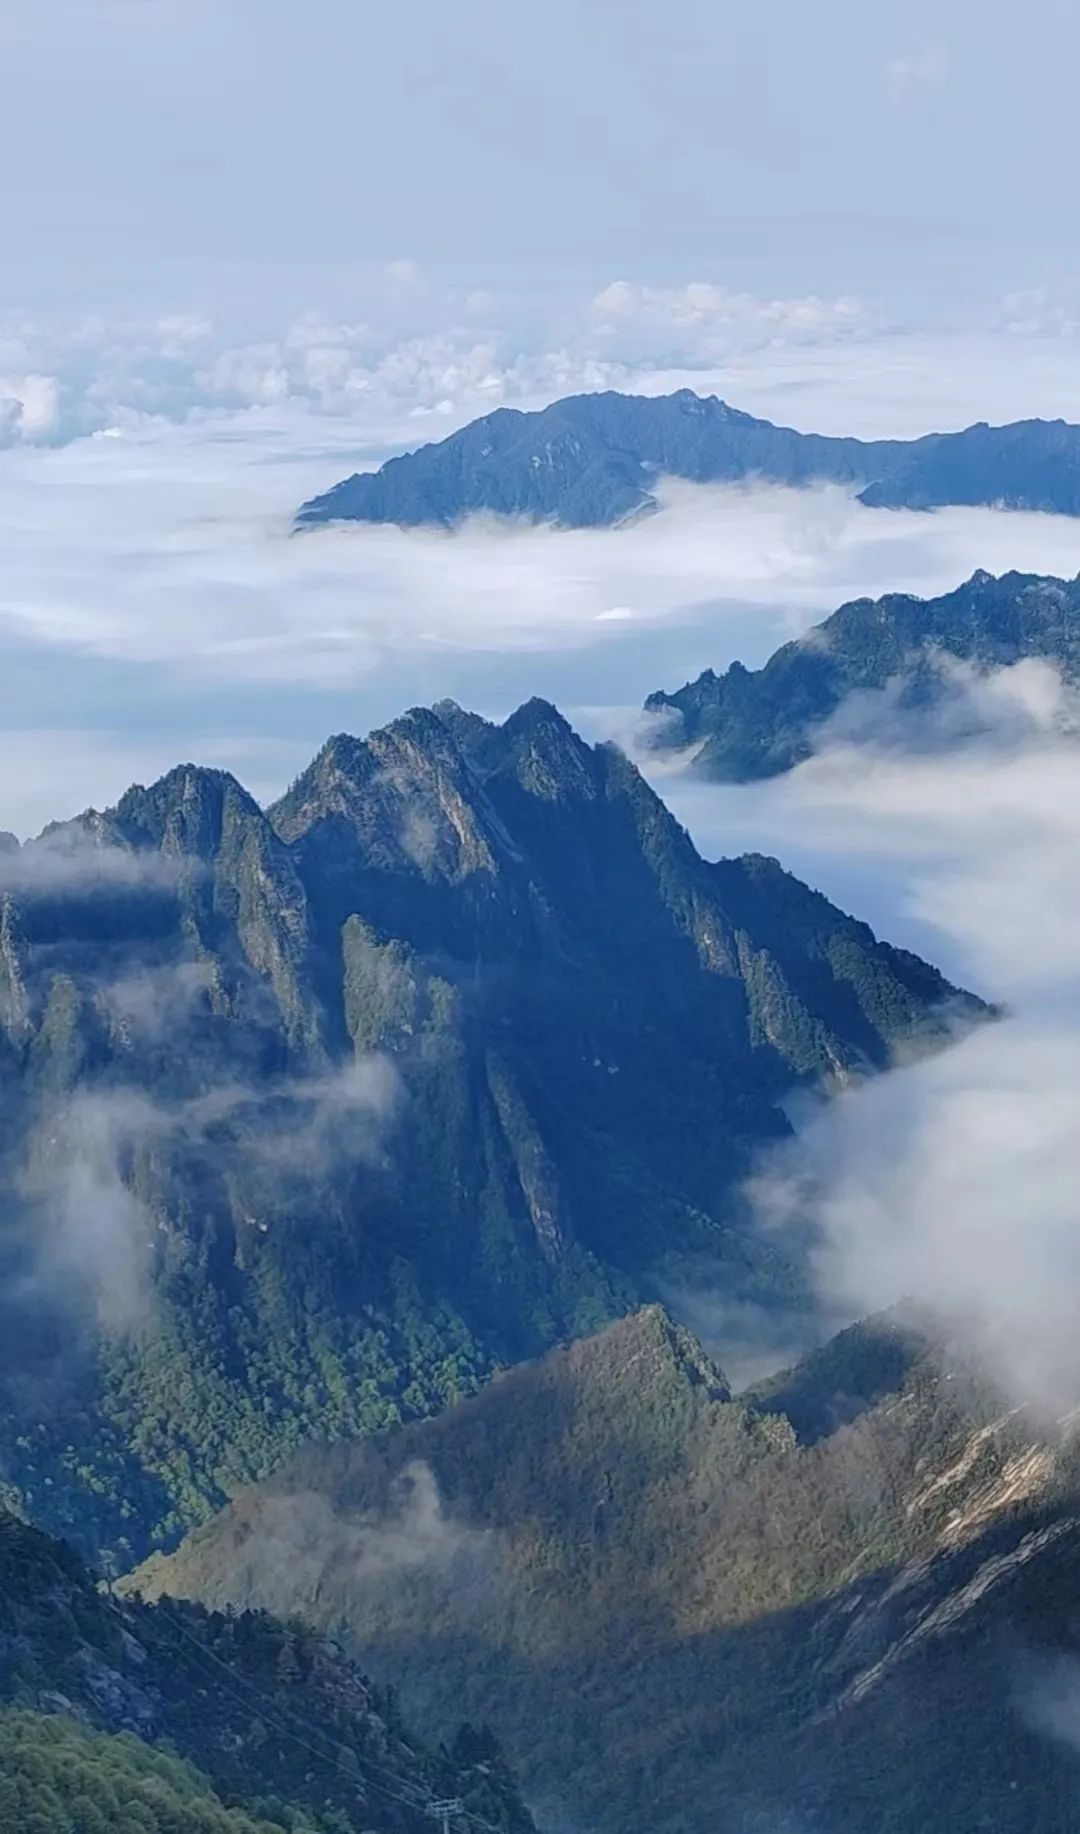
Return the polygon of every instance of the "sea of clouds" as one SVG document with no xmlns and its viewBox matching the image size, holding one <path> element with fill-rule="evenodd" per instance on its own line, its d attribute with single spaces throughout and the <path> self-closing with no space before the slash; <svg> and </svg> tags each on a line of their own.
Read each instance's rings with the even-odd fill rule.
<svg viewBox="0 0 1080 1834">
<path fill-rule="evenodd" d="M 475 522 L 454 534 L 355 527 L 292 535 L 295 508 L 340 477 L 501 405 L 533 407 L 569 390 L 614 386 L 656 392 L 689 383 L 777 419 L 832 432 L 897 433 L 1031 412 L 1080 414 L 1072 324 L 1039 301 L 997 303 L 978 333 L 898 331 L 858 300 L 760 297 L 706 281 L 659 288 L 616 279 L 595 290 L 536 299 L 435 281 L 404 259 L 367 272 L 293 275 L 281 287 L 227 274 L 212 298 L 201 281 L 132 282 L 126 302 L 74 313 L 52 300 L 0 315 L 0 542 L 6 560 L 0 590 L 0 825 L 24 834 L 189 758 L 235 770 L 261 798 L 278 793 L 332 729 L 366 730 L 412 703 L 450 695 L 493 715 L 538 692 L 595 720 L 737 655 L 752 664 L 849 597 L 895 589 L 938 593 L 980 566 L 1074 573 L 1080 563 L 1080 526 L 1064 519 L 958 510 L 929 515 L 862 510 L 844 491 L 669 487 L 664 512 L 627 530 L 562 532 Z"/>
</svg>

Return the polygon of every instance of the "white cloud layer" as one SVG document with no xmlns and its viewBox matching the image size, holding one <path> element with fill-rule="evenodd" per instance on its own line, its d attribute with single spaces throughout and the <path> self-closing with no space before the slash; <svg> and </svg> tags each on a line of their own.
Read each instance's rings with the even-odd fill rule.
<svg viewBox="0 0 1080 1834">
<path fill-rule="evenodd" d="M 1067 519 L 958 509 L 933 514 L 865 511 L 842 490 L 667 486 L 665 511 L 622 531 L 555 531 L 475 523 L 453 535 L 360 526 L 292 536 L 291 515 L 304 498 L 374 457 L 359 419 L 324 417 L 288 399 L 176 425 L 156 418 L 64 445 L 0 452 L 0 758 L 5 764 L 0 824 L 24 832 L 85 805 L 114 799 L 132 778 L 149 778 L 186 756 L 232 768 L 264 798 L 277 793 L 331 729 L 360 729 L 448 692 L 496 715 L 534 691 L 571 703 L 639 704 L 648 692 L 739 656 L 751 664 L 850 597 L 902 589 L 930 595 L 950 588 L 980 565 L 1073 574 L 1080 563 L 1080 523 Z M 171 320 L 164 335 L 197 348 L 204 334 L 198 319 Z M 332 349 L 323 326 L 311 351 Z M 853 392 L 834 378 L 828 387 L 850 401 Z M 863 355 L 853 371 L 861 393 Z"/>
<path fill-rule="evenodd" d="M 831 893 L 874 915 L 886 936 L 915 945 L 986 995 L 1007 1002 L 1007 1015 L 930 1060 L 898 1070 L 802 1117 L 800 1135 L 765 1166 L 755 1190 L 763 1217 L 773 1224 L 810 1217 L 820 1231 L 818 1282 L 827 1314 L 855 1316 L 911 1295 L 956 1314 L 1015 1395 L 1060 1413 L 1080 1400 L 1080 1355 L 1075 1332 L 1076 1292 L 1080 1274 L 1080 959 L 1080 747 L 1054 734 L 1059 699 L 1035 695 L 1037 734 L 1019 742 L 1008 718 L 998 739 L 922 757 L 849 744 L 828 749 L 788 776 L 744 791 L 667 783 L 668 797 L 707 848 L 731 850 L 745 844 L 776 851 Z"/>
<path fill-rule="evenodd" d="M 503 401 L 531 405 L 572 389 L 629 384 L 651 393 L 689 382 L 769 417 L 827 431 L 871 435 L 1039 413 L 1080 418 L 1080 373 L 1069 292 L 1012 295 L 968 335 L 896 333 L 847 296 L 755 294 L 711 280 L 646 285 L 630 277 L 546 306 L 526 324 L 514 302 L 463 284 L 450 296 L 402 254 L 328 309 L 230 316 L 190 295 L 125 317 L 8 316 L 0 324 L 0 714 L 0 825 L 26 831 L 152 777 L 184 756 L 233 769 L 264 798 L 281 790 L 331 728 L 364 726 L 448 691 L 496 715 L 531 691 L 550 693 L 604 729 L 651 691 L 741 655 L 750 664 L 851 596 L 947 590 L 978 567 L 1075 574 L 1080 563 L 1080 522 L 972 509 L 925 515 L 865 511 L 840 489 L 668 488 L 664 512 L 623 531 L 559 532 L 474 523 L 454 536 L 357 527 L 292 538 L 291 514 L 304 498 L 404 441 L 432 437 Z M 1077 1011 L 1080 763 L 1061 735 L 1076 711 L 1047 670 L 1028 665 L 989 682 L 963 684 L 993 716 L 997 742 L 928 759 L 881 748 L 895 728 L 895 705 L 848 707 L 821 756 L 780 782 L 731 792 L 664 780 L 672 804 L 714 851 L 764 847 L 960 979 L 1013 1004 L 1012 1016 L 941 1059 L 854 1094 L 809 1126 L 796 1158 L 773 1178 L 812 1206 L 823 1228 L 822 1282 L 830 1303 L 857 1310 L 929 1284 L 989 1320 L 1001 1292 L 1007 1343 L 1071 1273 L 1068 1188 L 1080 1188 L 1071 1087 L 1080 1085 Z M 1014 1255 L 1014 1218 L 1024 1217 L 1024 1255 Z"/>
<path fill-rule="evenodd" d="M 355 438 L 373 452 L 442 434 L 501 403 L 530 408 L 572 391 L 614 387 L 655 392 L 683 384 L 723 393 L 735 405 L 821 431 L 882 435 L 1039 414 L 1080 418 L 1077 284 L 1015 286 L 1000 298 L 965 306 L 963 320 L 899 325 L 893 311 L 844 291 L 768 292 L 705 275 L 662 285 L 624 274 L 595 289 L 560 287 L 544 297 L 427 276 L 413 260 L 403 257 L 350 270 L 204 276 L 155 280 L 133 274 L 128 297 L 71 311 L 28 282 L 27 305 L 0 310 L 0 444 L 52 444 L 108 430 L 286 404 L 351 425 Z M 71 280 L 64 289 L 91 300 L 94 288 Z"/>
<path fill-rule="evenodd" d="M 518 527 L 480 518 L 455 534 L 358 525 L 292 535 L 290 513 L 325 470 L 347 464 L 346 454 L 314 460 L 289 456 L 297 422 L 267 420 L 250 425 L 245 442 L 195 428 L 95 443 L 0 464 L 0 535 L 7 561 L 0 593 L 0 630 L 46 649 L 68 649 L 117 662 L 165 663 L 230 681 L 274 680 L 328 686 L 362 679 L 405 642 L 422 650 L 550 650 L 618 640 L 617 626 L 658 626 L 709 616 L 716 626 L 711 661 L 725 660 L 727 613 L 761 612 L 763 652 L 851 597 L 903 588 L 929 594 L 948 589 L 981 562 L 995 572 L 1015 566 L 1072 574 L 1080 557 L 1080 524 L 1067 518 L 962 510 L 936 513 L 866 511 L 843 489 L 666 485 L 663 513 L 618 531 Z"/>
<path fill-rule="evenodd" d="M 26 1204 L 35 1283 L 79 1309 L 88 1306 L 103 1332 L 120 1335 L 151 1330 L 157 1321 L 152 1275 L 155 1242 L 171 1228 L 166 1211 L 139 1198 L 131 1186 L 130 1167 L 142 1152 L 172 1143 L 205 1167 L 225 1166 L 242 1183 L 255 1165 L 261 1178 L 316 1180 L 341 1163 L 374 1163 L 383 1149 L 387 1127 L 403 1093 L 399 1077 L 391 1061 L 376 1053 L 321 1076 L 247 1086 L 239 1082 L 211 1084 L 198 1095 L 172 1104 L 156 1101 L 129 1086 L 80 1087 L 62 1097 L 47 1099 L 26 1141 L 26 1163 L 15 1185 Z M 184 1040 L 184 1020 L 205 993 L 206 980 L 195 964 L 182 963 L 99 985 L 98 998 L 148 1042 L 167 1028 L 174 1043 Z M 246 1226 L 265 1232 L 271 1225 L 249 1214 Z M 222 1128 L 235 1131 L 223 1142 Z"/>
</svg>

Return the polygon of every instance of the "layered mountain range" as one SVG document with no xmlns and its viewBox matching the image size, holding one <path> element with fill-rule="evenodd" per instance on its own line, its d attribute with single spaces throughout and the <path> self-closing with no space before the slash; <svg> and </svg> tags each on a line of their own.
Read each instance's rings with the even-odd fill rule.
<svg viewBox="0 0 1080 1834">
<path fill-rule="evenodd" d="M 490 1721 L 518 1765 L 542 1826 L 652 1832 L 923 1834 L 930 1828 L 1015 1834 L 1067 1834 L 1080 1802 L 1075 1716 L 1080 1678 L 1080 1528 L 1076 1426 L 1048 1424 L 1001 1399 L 934 1319 L 893 1316 L 855 1327 L 757 1394 L 734 1398 L 721 1371 L 656 1307 L 506 1376 L 441 1417 L 365 1443 L 304 1452 L 167 1558 L 156 1557 L 130 1584 L 150 1596 L 181 1596 L 215 1608 L 271 1607 L 343 1637 L 432 1724 L 449 1726 L 463 1713 Z"/>
<path fill-rule="evenodd" d="M 648 740 L 661 747 L 695 746 L 694 769 L 717 780 L 744 781 L 778 774 L 805 760 L 824 738 L 858 734 L 881 746 L 895 740 L 938 747 L 992 731 L 1032 737 L 1031 707 L 994 687 L 994 672 L 1027 662 L 1046 662 L 1068 688 L 1080 681 L 1080 581 L 1012 572 L 997 578 L 981 569 L 953 592 L 928 600 L 904 593 L 848 602 L 821 624 L 776 651 L 762 669 L 750 671 L 737 661 L 719 676 L 711 668 L 675 692 L 657 691 L 646 700 L 646 712 L 660 717 Z M 1075 710 L 1044 695 L 1038 696 L 1038 716 L 1061 729 L 1075 726 Z"/>
<path fill-rule="evenodd" d="M 704 484 L 750 480 L 800 487 L 829 481 L 853 489 L 867 507 L 926 510 L 949 505 L 982 505 L 1080 515 L 1080 428 L 1061 421 L 1028 420 L 996 428 L 982 423 L 954 433 L 932 433 L 918 439 L 867 441 L 810 434 L 772 424 L 685 388 L 667 397 L 630 396 L 611 391 L 568 397 L 534 413 L 501 408 L 440 441 L 388 461 L 376 472 L 352 475 L 301 507 L 296 521 L 302 529 L 340 520 L 451 528 L 470 514 L 487 513 L 570 527 L 612 526 L 657 508 L 658 480 L 668 476 Z"/>
<path fill-rule="evenodd" d="M 549 704 L 532 701 L 498 727 L 449 705 L 412 712 L 367 739 L 333 738 L 278 805 L 264 812 L 230 775 L 188 766 L 0 857 L 0 1139 L 5 1193 L 0 1215 L 0 1489 L 43 1525 L 128 1562 L 203 1519 L 243 1482 L 265 1475 L 305 1439 L 360 1436 L 451 1405 L 504 1365 L 631 1310 L 687 1268 L 725 1301 L 797 1309 L 803 1297 L 799 1254 L 757 1231 L 739 1189 L 758 1152 L 790 1131 L 784 1104 L 796 1085 L 830 1088 L 940 1042 L 987 1010 L 762 857 L 708 863 L 620 751 L 586 745 Z"/>
</svg>

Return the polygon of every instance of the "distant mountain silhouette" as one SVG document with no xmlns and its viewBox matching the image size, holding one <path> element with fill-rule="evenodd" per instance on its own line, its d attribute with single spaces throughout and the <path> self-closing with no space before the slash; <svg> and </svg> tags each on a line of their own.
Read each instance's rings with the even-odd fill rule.
<svg viewBox="0 0 1080 1834">
<path fill-rule="evenodd" d="M 451 528 L 471 513 L 487 512 L 569 527 L 611 526 L 656 508 L 656 480 L 666 475 L 701 483 L 760 479 L 793 487 L 828 481 L 857 488 L 867 506 L 926 509 L 962 503 L 1080 515 L 1080 428 L 1061 421 L 1028 420 L 997 428 L 981 423 L 960 432 L 930 434 L 915 440 L 866 441 L 802 433 L 741 412 L 716 398 L 684 389 L 665 397 L 630 396 L 611 391 L 565 398 L 536 413 L 502 408 L 438 442 L 387 462 L 377 472 L 354 475 L 301 507 L 296 522 L 302 528 L 341 520 Z"/>
</svg>

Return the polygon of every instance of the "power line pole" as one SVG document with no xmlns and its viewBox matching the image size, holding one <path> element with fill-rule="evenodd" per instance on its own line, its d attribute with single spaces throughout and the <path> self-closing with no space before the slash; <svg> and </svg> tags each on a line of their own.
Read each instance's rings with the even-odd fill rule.
<svg viewBox="0 0 1080 1834">
<path fill-rule="evenodd" d="M 464 1813 L 464 1801 L 460 1798 L 434 1800 L 428 1803 L 426 1811 L 430 1817 L 441 1822 L 442 1834 L 450 1834 L 451 1821 L 456 1819 Z"/>
</svg>

